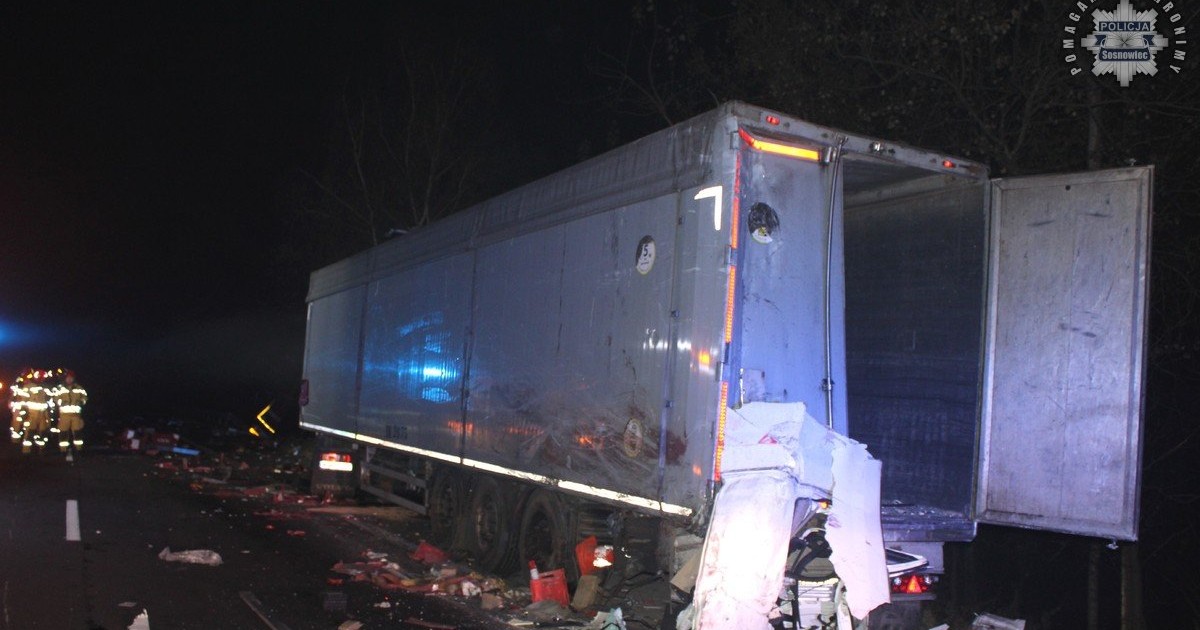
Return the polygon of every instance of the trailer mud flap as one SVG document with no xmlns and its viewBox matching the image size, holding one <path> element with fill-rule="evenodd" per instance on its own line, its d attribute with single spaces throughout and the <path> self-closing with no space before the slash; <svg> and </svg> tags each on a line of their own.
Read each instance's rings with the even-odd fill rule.
<svg viewBox="0 0 1200 630">
<path fill-rule="evenodd" d="M 768 617 L 781 590 L 789 541 L 796 527 L 808 517 L 796 512 L 816 499 L 832 499 L 825 534 L 833 550 L 832 562 L 846 589 L 846 602 L 853 617 L 864 618 L 873 608 L 889 601 L 886 560 L 879 517 L 881 463 L 870 456 L 865 446 L 830 430 L 807 414 L 802 403 L 753 403 L 730 411 L 723 485 L 717 495 L 703 548 L 693 601 L 693 628 L 770 628 Z"/>
</svg>

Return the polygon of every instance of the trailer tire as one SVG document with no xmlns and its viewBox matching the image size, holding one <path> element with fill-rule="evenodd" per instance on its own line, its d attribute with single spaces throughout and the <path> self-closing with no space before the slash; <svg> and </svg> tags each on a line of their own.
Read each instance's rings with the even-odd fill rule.
<svg viewBox="0 0 1200 630">
<path fill-rule="evenodd" d="M 522 515 L 517 549 L 521 562 L 534 561 L 539 569 L 544 570 L 563 569 L 568 582 L 574 583 L 578 578 L 579 574 L 570 540 L 570 534 L 566 506 L 561 498 L 548 490 L 536 490 L 529 497 L 525 503 Z"/>
<path fill-rule="evenodd" d="M 514 531 L 515 493 L 511 486 L 488 476 L 480 475 L 475 477 L 466 527 L 466 534 L 469 550 L 483 571 L 503 575 L 515 569 L 514 547 L 513 543 Z"/>
<path fill-rule="evenodd" d="M 449 549 L 462 547 L 462 538 L 459 525 L 468 504 L 465 495 L 465 486 L 462 476 L 452 470 L 442 469 L 434 473 L 429 486 L 427 512 L 430 524 L 430 538 L 436 545 Z"/>
</svg>

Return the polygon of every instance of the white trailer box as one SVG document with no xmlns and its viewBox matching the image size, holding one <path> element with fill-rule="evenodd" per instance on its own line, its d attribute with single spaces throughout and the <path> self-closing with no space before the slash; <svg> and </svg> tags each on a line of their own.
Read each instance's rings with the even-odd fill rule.
<svg viewBox="0 0 1200 630">
<path fill-rule="evenodd" d="M 728 413 L 750 403 L 800 403 L 828 429 L 863 444 L 882 465 L 881 516 L 884 540 L 928 550 L 936 559 L 941 542 L 970 540 L 981 520 L 1132 541 L 1137 531 L 1151 167 L 992 181 L 982 164 L 822 127 L 736 101 L 451 216 L 311 274 L 301 425 L 356 448 L 358 488 L 430 513 L 446 544 L 461 543 L 492 569 L 537 557 L 573 566 L 572 546 L 586 533 L 612 537 L 613 514 L 639 513 L 662 519 L 663 530 L 704 535 L 721 481 Z"/>
</svg>

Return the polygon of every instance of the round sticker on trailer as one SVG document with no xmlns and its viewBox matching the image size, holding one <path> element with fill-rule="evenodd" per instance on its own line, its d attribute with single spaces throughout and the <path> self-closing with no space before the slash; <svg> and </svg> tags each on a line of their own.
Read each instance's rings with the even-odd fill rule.
<svg viewBox="0 0 1200 630">
<path fill-rule="evenodd" d="M 654 240 L 649 234 L 641 238 L 637 246 L 635 257 L 635 267 L 638 272 L 643 275 L 648 274 L 654 265 L 656 254 L 656 246 Z"/>
<path fill-rule="evenodd" d="M 625 454 L 629 457 L 634 458 L 639 455 L 642 449 L 644 437 L 644 429 L 641 423 L 636 419 L 630 419 L 627 424 L 624 431 L 622 443 L 622 447 Z"/>
</svg>

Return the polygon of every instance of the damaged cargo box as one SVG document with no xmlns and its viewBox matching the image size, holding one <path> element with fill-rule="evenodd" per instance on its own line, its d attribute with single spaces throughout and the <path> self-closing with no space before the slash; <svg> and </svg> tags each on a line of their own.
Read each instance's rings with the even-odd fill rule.
<svg viewBox="0 0 1200 630">
<path fill-rule="evenodd" d="M 835 585 L 828 592 L 843 619 L 860 619 L 889 598 L 884 544 L 928 559 L 893 602 L 931 598 L 944 541 L 970 541 L 980 520 L 1120 539 L 1136 538 L 1151 167 L 991 181 L 983 164 L 819 126 L 744 103 L 733 102 L 313 272 L 309 292 L 300 425 L 338 443 L 323 455 L 355 488 L 428 514 L 439 544 L 468 551 L 488 570 L 510 570 L 531 560 L 544 569 L 564 568 L 571 583 L 581 574 L 572 547 L 587 536 L 622 549 L 615 572 L 696 570 L 696 596 L 682 623 L 714 628 L 724 620 L 788 614 L 773 603 L 794 579 L 794 559 L 839 540 L 828 556 L 842 581 L 859 581 L 849 602 Z M 721 567 L 717 532 L 754 531 L 772 552 L 744 555 L 744 567 Z M 727 570 L 760 577 L 744 594 L 706 586 L 704 576 Z M 780 509 L 767 522 L 738 504 L 768 492 Z M 747 417 L 790 419 L 745 436 Z M 832 533 L 830 523 L 858 522 L 851 537 Z M 836 476 L 856 480 L 851 494 L 838 496 Z"/>
</svg>

